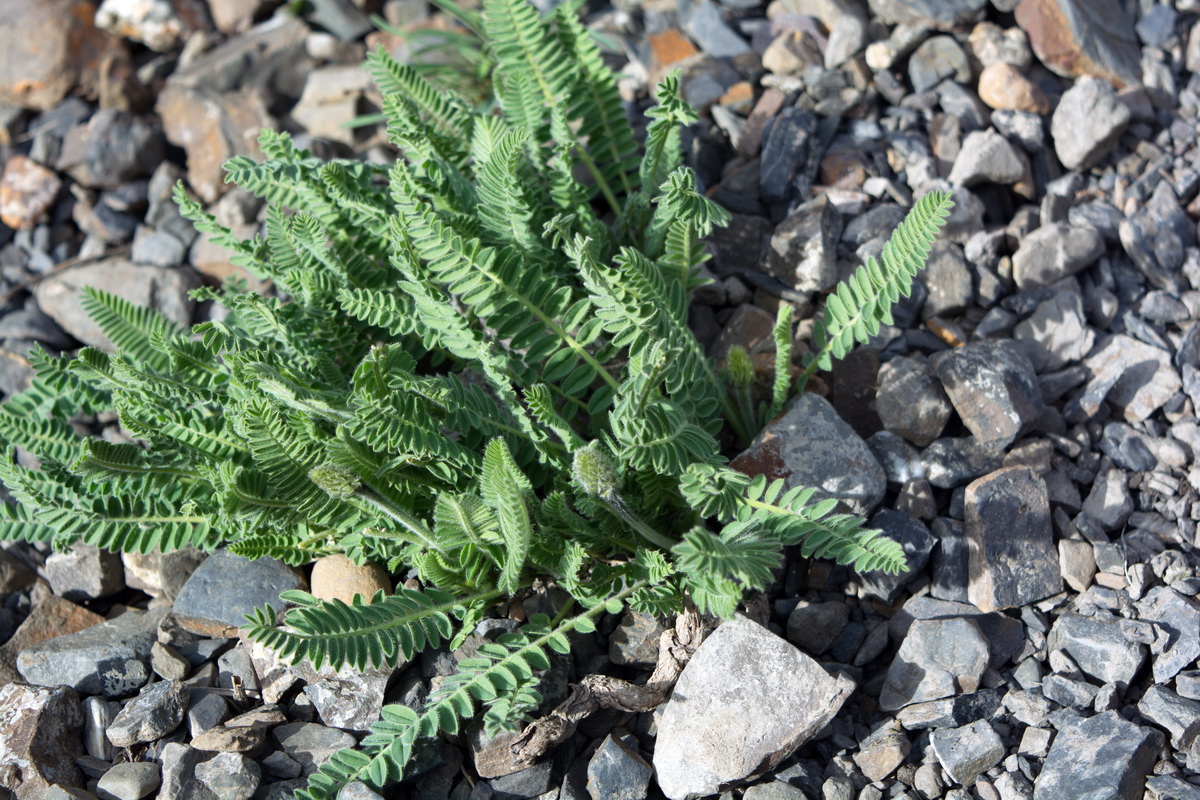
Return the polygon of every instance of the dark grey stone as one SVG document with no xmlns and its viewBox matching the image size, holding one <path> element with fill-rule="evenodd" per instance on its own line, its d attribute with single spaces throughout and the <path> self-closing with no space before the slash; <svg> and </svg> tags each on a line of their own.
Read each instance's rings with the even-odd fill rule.
<svg viewBox="0 0 1200 800">
<path fill-rule="evenodd" d="M 166 608 L 147 612 L 129 611 L 114 619 L 77 632 L 50 639 L 23 650 L 17 658 L 17 668 L 29 683 L 46 686 L 68 685 L 85 694 L 100 694 L 102 689 L 100 676 L 96 669 L 98 664 L 117 659 L 125 659 L 148 662 L 159 622 L 166 613 Z"/>
<path fill-rule="evenodd" d="M 644 800 L 654 770 L 648 762 L 625 742 L 609 734 L 588 763 L 587 790 L 593 798 L 602 797 L 614 800 Z"/>
<path fill-rule="evenodd" d="M 869 5 L 872 13 L 887 24 L 905 23 L 916 26 L 936 28 L 942 30 L 952 30 L 981 18 L 987 7 L 987 0 L 967 0 L 960 2 L 953 0 L 870 0 Z"/>
<path fill-rule="evenodd" d="M 870 527 L 880 529 L 884 536 L 900 543 L 904 550 L 908 570 L 897 574 L 890 574 L 879 571 L 861 572 L 858 579 L 866 596 L 875 597 L 889 604 L 894 600 L 904 585 L 922 574 L 936 542 L 926 526 L 917 519 L 905 512 L 889 509 L 881 509 L 870 519 Z"/>
<path fill-rule="evenodd" d="M 150 680 L 151 673 L 147 661 L 142 659 L 120 656 L 106 659 L 97 664 L 97 674 L 99 678 L 101 694 L 108 699 L 120 699 L 133 695 Z"/>
<path fill-rule="evenodd" d="M 800 292 L 822 291 L 833 287 L 838 279 L 836 246 L 842 231 L 841 216 L 825 196 L 804 203 L 778 225 L 771 239 L 767 262 L 768 271 L 786 285 Z"/>
<path fill-rule="evenodd" d="M 791 196 L 793 179 L 804 174 L 808 160 L 810 144 L 818 126 L 818 118 L 804 109 L 790 108 L 784 110 L 773 120 L 762 151 L 760 171 L 760 195 L 765 203 L 783 203 Z"/>
<path fill-rule="evenodd" d="M 879 700 L 880 709 L 893 711 L 914 703 L 922 703 L 976 690 L 989 661 L 988 644 L 974 620 L 961 618 L 930 620 L 917 620 L 912 623 L 889 670 Z"/>
<path fill-rule="evenodd" d="M 998 109 L 991 112 L 991 122 L 1000 133 L 1019 144 L 1027 153 L 1039 153 L 1045 148 L 1046 134 L 1043 120 L 1040 115 L 1030 112 L 1014 110 Z"/>
<path fill-rule="evenodd" d="M 524 800 L 528 798 L 537 798 L 549 791 L 553 785 L 553 761 L 545 761 L 515 773 L 491 779 L 490 783 L 494 800 Z"/>
<path fill-rule="evenodd" d="M 977 721 L 989 719 L 1001 704 L 1001 692 L 995 689 L 983 689 L 974 693 L 909 705 L 897 711 L 896 718 L 905 729 L 912 730 L 953 727 L 961 727 Z"/>
<path fill-rule="evenodd" d="M 615 664 L 622 665 L 633 664 L 650 667 L 658 662 L 660 636 L 668 629 L 653 617 L 628 609 L 623 616 L 617 628 L 609 637 L 609 657 Z"/>
<path fill-rule="evenodd" d="M 934 730 L 930 737 L 932 748 L 946 772 L 958 783 L 968 786 L 972 784 L 985 772 L 997 764 L 1004 758 L 1005 750 L 1002 740 L 986 721 L 981 720 L 959 728 Z"/>
<path fill-rule="evenodd" d="M 1101 617 L 1085 617 L 1075 614 L 1062 614 L 1052 628 L 1047 638 L 1048 651 L 1062 650 L 1070 656 L 1083 672 L 1103 683 L 1114 683 L 1127 688 L 1133 679 L 1146 660 L 1146 649 L 1144 645 L 1130 640 L 1125 636 L 1118 621 Z"/>
<path fill-rule="evenodd" d="M 705 53 L 715 58 L 732 58 L 750 52 L 750 47 L 722 18 L 719 8 L 714 4 L 705 0 L 695 6 L 687 16 L 683 26 L 686 33 Z"/>
<path fill-rule="evenodd" d="M 1004 448 L 996 445 L 982 443 L 972 436 L 957 438 L 942 438 L 933 442 L 921 453 L 921 463 L 927 479 L 932 486 L 945 489 L 958 487 L 978 477 L 994 471 L 1003 464 Z"/>
<path fill-rule="evenodd" d="M 930 526 L 931 532 L 937 541 L 938 546 L 932 557 L 932 580 L 930 594 L 937 599 L 963 603 L 968 602 L 968 553 L 964 525 L 961 521 L 939 516 Z"/>
<path fill-rule="evenodd" d="M 68 173 L 79 183 L 90 188 L 115 188 L 129 180 L 150 175 L 165 156 L 165 142 L 161 127 L 153 115 L 138 115 L 125 111 L 102 109 L 92 116 L 88 122 L 71 129 L 64 138 L 61 153 L 55 166 L 58 171 Z"/>
<path fill-rule="evenodd" d="M 850 610 L 846 603 L 838 601 L 815 603 L 801 601 L 789 614 L 786 629 L 787 639 L 798 647 L 811 655 L 819 655 L 828 650 L 849 622 Z"/>
<path fill-rule="evenodd" d="M 1093 705 L 1099 689 L 1081 679 L 1076 679 L 1060 674 L 1051 674 L 1043 679 L 1041 686 L 1042 694 L 1047 698 L 1062 706 L 1085 711 L 1089 710 Z"/>
<path fill-rule="evenodd" d="M 1138 711 L 1148 720 L 1158 727 L 1166 730 L 1170 737 L 1170 745 L 1177 750 L 1187 750 L 1200 732 L 1200 703 L 1183 697 L 1162 686 L 1154 685 L 1149 688 L 1137 705 Z"/>
<path fill-rule="evenodd" d="M 920 453 L 910 444 L 898 435 L 890 431 L 884 430 L 872 434 L 865 442 L 883 469 L 888 483 L 901 484 L 924 476 L 925 469 L 921 461 Z"/>
<path fill-rule="evenodd" d="M 310 0 L 310 9 L 307 16 L 308 20 L 322 27 L 342 41 L 355 41 L 375 29 L 369 18 L 350 0 Z"/>
<path fill-rule="evenodd" d="M 176 599 L 172 610 L 178 621 L 187 629 L 205 636 L 236 635 L 236 629 L 245 622 L 245 616 L 267 604 L 282 610 L 284 604 L 279 598 L 280 593 L 287 590 L 307 588 L 307 583 L 297 571 L 274 559 L 264 558 L 252 561 L 220 549 L 211 555 L 190 577 Z"/>
<path fill-rule="evenodd" d="M 1153 659 L 1153 676 L 1156 683 L 1165 683 L 1194 661 L 1200 656 L 1200 605 L 1196 600 L 1182 595 L 1167 587 L 1159 586 L 1150 590 L 1145 597 L 1136 604 L 1141 618 L 1155 623 L 1169 633 L 1166 645 Z"/>
<path fill-rule="evenodd" d="M 1046 758 L 1044 766 L 1035 783 L 1034 800 L 1061 800 L 1068 797 L 1120 800 L 1141 800 L 1144 783 L 1154 764 L 1164 740 L 1160 732 L 1125 721 L 1116 711 L 1109 711 L 1098 715 L 1062 726 Z"/>
<path fill-rule="evenodd" d="M 940 435 L 952 413 L 951 403 L 928 360 L 916 356 L 892 358 L 879 369 L 879 387 L 876 399 L 876 410 L 885 429 L 906 439 L 919 447 L 929 445 Z M 907 475 L 900 483 L 916 475 Z"/>
<path fill-rule="evenodd" d="M 969 597 L 972 603 L 985 612 L 1026 605 L 1056 594 L 1062 587 L 1057 552 L 1054 546 L 1047 489 L 1044 481 L 1029 467 L 1005 467 L 967 486 L 965 498 L 966 533 L 969 549 Z"/>
<path fill-rule="evenodd" d="M 173 732 L 183 720 L 189 701 L 188 689 L 180 681 L 162 681 L 144 689 L 137 697 L 122 708 L 109 728 L 107 734 L 110 741 L 117 747 L 131 747 L 137 744 L 152 742 L 162 738 Z"/>
<path fill-rule="evenodd" d="M 1032 365 L 1020 345 L 1013 342 L 988 340 L 970 343 L 962 347 L 936 354 L 930 360 L 956 410 L 966 426 L 982 444 L 1005 447 L 1032 429 L 1045 409 Z"/>
</svg>

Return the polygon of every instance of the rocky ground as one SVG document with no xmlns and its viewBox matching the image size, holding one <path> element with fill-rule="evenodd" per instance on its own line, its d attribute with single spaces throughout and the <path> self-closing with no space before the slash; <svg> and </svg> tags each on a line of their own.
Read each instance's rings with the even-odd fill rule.
<svg viewBox="0 0 1200 800">
<path fill-rule="evenodd" d="M 791 301 L 806 318 L 837 279 L 879 248 L 914 197 L 936 186 L 953 190 L 957 208 L 920 284 L 874 347 L 859 350 L 766 430 L 737 463 L 821 487 L 905 545 L 913 569 L 905 576 L 861 575 L 794 555 L 758 612 L 717 628 L 682 675 L 672 702 L 641 717 L 595 716 L 544 764 L 503 776 L 503 741 L 473 732 L 426 755 L 427 772 L 387 796 L 427 800 L 680 798 L 721 793 L 731 800 L 1200 799 L 1200 461 L 1200 146 L 1200 3 L 1195 0 L 869 0 L 620 0 L 587 16 L 613 48 L 630 112 L 646 107 L 649 86 L 668 69 L 682 68 L 686 98 L 704 113 L 688 142 L 690 163 L 735 221 L 714 239 L 713 284 L 699 294 L 692 325 L 717 358 L 739 343 L 768 363 L 775 307 Z M 406 44 L 376 31 L 351 0 L 313 0 L 299 19 L 260 0 L 8 0 L 4 0 L 0 19 L 0 391 L 17 392 L 29 379 L 28 351 L 36 343 L 54 352 L 107 343 L 79 308 L 79 288 L 96 285 L 190 323 L 209 317 L 186 298 L 187 289 L 235 274 L 224 253 L 193 233 L 168 199 L 180 177 L 223 223 L 250 235 L 262 219 L 258 202 L 223 183 L 219 164 L 236 153 L 254 154 L 258 128 L 280 125 L 321 155 L 392 159 L 378 128 L 340 127 L 379 101 L 359 65 L 369 44 L 404 52 Z M 518 625 L 517 619 L 486 619 L 463 651 L 428 653 L 401 671 L 357 674 L 286 667 L 236 635 L 244 613 L 297 586 L 325 595 L 387 581 L 331 562 L 309 575 L 220 553 L 125 556 L 6 544 L 0 559 L 0 791 L 21 798 L 284 799 L 332 752 L 357 740 L 385 702 L 417 703 L 478 641 Z M 654 659 L 661 622 L 631 615 L 612 619 L 548 674 L 542 688 L 553 703 L 590 671 L 644 679 Z M 395 25 L 441 32 L 451 27 L 421 0 L 367 4 Z M 511 617 L 554 605 L 554 594 L 531 597 Z M 113 419 L 99 420 L 105 436 L 122 436 Z M 379 797 L 354 786 L 343 798 Z"/>
</svg>

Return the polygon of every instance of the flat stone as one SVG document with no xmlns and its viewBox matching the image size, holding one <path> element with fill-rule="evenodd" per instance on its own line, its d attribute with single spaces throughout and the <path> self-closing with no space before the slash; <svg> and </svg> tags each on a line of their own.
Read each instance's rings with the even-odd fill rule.
<svg viewBox="0 0 1200 800">
<path fill-rule="evenodd" d="M 1099 404 L 1106 399 L 1121 409 L 1124 417 L 1128 422 L 1135 423 L 1145 420 L 1182 388 L 1182 381 L 1171 363 L 1169 353 L 1126 335 L 1120 334 L 1106 337 L 1098 343 L 1092 355 L 1083 362 L 1092 375 L 1083 395 L 1075 402 L 1084 415 L 1090 416 L 1099 410 Z"/>
<path fill-rule="evenodd" d="M 334 755 L 340 749 L 356 746 L 356 739 L 348 733 L 314 723 L 295 722 L 277 726 L 271 733 L 286 754 L 300 765 L 304 777 L 310 776 Z"/>
<path fill-rule="evenodd" d="M 703 643 L 683 670 L 659 721 L 654 763 L 658 784 L 670 800 L 715 793 L 727 782 L 746 779 L 770 770 L 826 725 L 853 691 L 854 684 L 843 676 L 832 678 L 820 665 L 772 633 L 741 616 L 718 627 Z"/>
<path fill-rule="evenodd" d="M 1134 509 L 1134 502 L 1128 487 L 1128 475 L 1120 469 L 1114 468 L 1102 471 L 1095 479 L 1088 497 L 1083 501 L 1082 511 L 1101 525 L 1105 531 L 1115 531 L 1124 524 Z"/>
<path fill-rule="evenodd" d="M 881 508 L 869 521 L 869 526 L 881 530 L 882 535 L 901 544 L 905 554 L 907 568 L 904 572 L 893 574 L 876 571 L 858 573 L 858 580 L 865 596 L 877 598 L 890 604 L 898 595 L 902 587 L 922 574 L 936 543 L 926 526 L 914 517 L 902 511 Z"/>
<path fill-rule="evenodd" d="M 972 273 L 963 254 L 963 248 L 956 243 L 938 240 L 932 245 L 925 267 L 918 278 L 929 290 L 921 309 L 921 319 L 934 317 L 952 318 L 959 315 L 974 303 L 974 294 Z"/>
<path fill-rule="evenodd" d="M 102 680 L 97 667 L 107 661 L 120 659 L 149 662 L 151 647 L 156 640 L 158 625 L 167 609 L 157 609 L 149 612 L 128 611 L 112 620 L 66 635 L 53 638 L 23 650 L 17 658 L 17 668 L 29 683 L 44 686 L 68 685 L 84 694 L 101 694 Z"/>
<path fill-rule="evenodd" d="M 1027 175 L 1029 168 L 1028 162 L 1020 151 L 999 133 L 989 130 L 970 132 L 964 137 L 961 148 L 948 178 L 953 183 L 965 186 L 972 186 L 987 182 L 1009 185 L 1016 183 Z"/>
<path fill-rule="evenodd" d="M 169 270 L 139 265 L 120 257 L 112 257 L 99 262 L 71 268 L 55 274 L 40 282 L 34 289 L 39 308 L 52 318 L 65 330 L 81 342 L 108 352 L 115 352 L 115 346 L 83 309 L 81 301 L 83 287 L 91 287 L 119 296 L 139 307 L 151 307 L 181 326 L 190 327 L 193 304 L 186 294 L 200 283 L 194 273 L 186 270 Z"/>
<path fill-rule="evenodd" d="M 1039 60 L 1055 73 L 1068 78 L 1083 75 L 1092 75 L 1106 80 L 1118 87 L 1140 83 L 1140 64 L 1141 56 L 1133 23 L 1122 4 L 1116 0 L 1086 3 L 1075 0 L 1022 0 L 1015 7 L 1016 22 L 1029 35 L 1030 43 Z"/>
<path fill-rule="evenodd" d="M 975 693 L 907 705 L 896 712 L 896 719 L 906 730 L 917 730 L 935 728 L 960 727 L 981 720 L 987 720 L 1002 705 L 999 691 L 992 689 L 983 689 Z"/>
<path fill-rule="evenodd" d="M 173 601 L 186 583 L 192 572 L 203 562 L 205 555 L 192 546 L 166 553 L 154 552 L 143 554 L 131 552 L 122 553 L 121 558 L 124 568 L 125 580 L 127 587 L 141 590 L 154 597 L 163 597 Z"/>
<path fill-rule="evenodd" d="M 1141 619 L 1153 622 L 1168 633 L 1167 645 L 1153 657 L 1153 676 L 1156 683 L 1166 683 L 1200 656 L 1200 603 L 1167 587 L 1159 586 L 1151 589 L 1144 598 L 1136 603 Z"/>
<path fill-rule="evenodd" d="M 966 0 L 962 3 L 951 0 L 869 0 L 870 11 L 883 22 L 890 25 L 899 23 L 943 30 L 951 30 L 981 18 L 988 4 L 982 0 Z"/>
<path fill-rule="evenodd" d="M 168 735 L 183 722 L 189 698 L 188 689 L 180 681 L 162 681 L 146 688 L 117 715 L 107 733 L 109 739 L 116 747 L 131 747 L 138 744 L 156 741 Z"/>
<path fill-rule="evenodd" d="M 138 762 L 124 762 L 115 765 L 100 778 L 96 786 L 97 792 L 107 799 L 111 797 L 120 800 L 141 800 L 154 793 L 161 784 L 161 765 L 151 761 L 142 761 Z"/>
<path fill-rule="evenodd" d="M 341 142 L 351 147 L 356 146 L 356 130 L 344 125 L 358 116 L 366 94 L 374 86 L 371 77 L 358 64 L 352 65 L 331 65 L 316 68 L 309 73 L 302 96 L 289 113 L 311 136 Z"/>
<path fill-rule="evenodd" d="M 931 745 L 940 763 L 953 780 L 965 786 L 971 786 L 985 772 L 997 764 L 1004 758 L 1005 750 L 1002 740 L 986 721 L 981 720 L 960 728 L 935 730 L 930 736 Z"/>
<path fill-rule="evenodd" d="M 1170 745 L 1177 750 L 1187 750 L 1200 732 L 1200 702 L 1184 698 L 1162 686 L 1154 685 L 1149 688 L 1138 703 L 1138 710 L 1145 718 L 1159 727 L 1165 729 L 1170 736 Z"/>
<path fill-rule="evenodd" d="M 60 686 L 47 688 L 16 684 L 0 687 L 0 788 L 21 792 L 17 797 L 32 797 L 56 784 L 78 787 L 83 781 L 74 760 L 84 754 L 80 737 L 84 722 L 79 696 L 71 688 Z"/>
<path fill-rule="evenodd" d="M 263 558 L 252 561 L 219 549 L 215 552 L 192 574 L 176 599 L 172 609 L 174 616 L 184 628 L 202 636 L 225 637 L 237 636 L 237 627 L 245 623 L 245 616 L 269 604 L 281 610 L 285 604 L 278 598 L 282 591 L 307 589 L 307 582 L 296 570 L 274 559 Z"/>
<path fill-rule="evenodd" d="M 911 742 L 895 724 L 880 727 L 865 739 L 861 744 L 858 752 L 853 757 L 854 762 L 868 779 L 873 782 L 881 781 L 893 773 L 907 758 L 911 750 Z"/>
<path fill-rule="evenodd" d="M 0 684 L 23 680 L 17 669 L 17 658 L 24 651 L 53 638 L 77 632 L 104 622 L 104 617 L 68 601 L 50 594 L 33 607 L 29 615 L 7 642 L 0 646 Z"/>
<path fill-rule="evenodd" d="M 810 655 L 819 655 L 827 651 L 849 621 L 850 609 L 844 602 L 836 601 L 817 603 L 801 601 L 788 616 L 786 631 L 787 639 Z"/>
<path fill-rule="evenodd" d="M 1060 800 L 1067 797 L 1100 797 L 1116 800 L 1141 800 L 1145 779 L 1152 769 L 1164 741 L 1163 734 L 1153 729 L 1139 726 L 1125 720 L 1115 711 L 1109 711 L 1062 727 L 1057 735 L 1034 786 L 1034 800 Z"/>
<path fill-rule="evenodd" d="M 51 554 L 46 560 L 45 567 L 47 578 L 55 594 L 72 601 L 78 601 L 101 598 L 116 593 L 125 587 L 124 574 L 120 556 L 86 544 L 76 543 L 69 551 Z"/>
<path fill-rule="evenodd" d="M 624 741 L 609 734 L 589 761 L 587 769 L 587 790 L 593 798 L 602 797 L 614 800 L 644 800 L 653 771 L 652 766 Z"/>
<path fill-rule="evenodd" d="M 162 746 L 159 757 L 161 765 L 161 783 L 157 800 L 221 800 L 217 796 L 196 780 L 196 769 L 199 764 L 215 757 L 214 753 L 196 750 L 187 745 L 171 742 Z"/>
<path fill-rule="evenodd" d="M 706 0 L 695 5 L 687 16 L 683 26 L 692 40 L 696 42 L 705 53 L 715 58 L 733 58 L 750 52 L 750 47 L 722 18 L 719 6 Z"/>
<path fill-rule="evenodd" d="M 997 469 L 1003 464 L 1004 448 L 999 445 L 981 442 L 973 436 L 963 437 L 947 437 L 936 440 L 921 453 L 920 464 L 931 486 L 946 489 L 954 488 Z"/>
<path fill-rule="evenodd" d="M 989 660 L 988 645 L 974 620 L 960 619 L 919 620 L 912 623 L 889 670 L 879 699 L 880 709 L 893 711 L 914 703 L 921 703 L 977 690 Z"/>
<path fill-rule="evenodd" d="M 1099 78 L 1083 77 L 1063 94 L 1052 116 L 1050 129 L 1056 153 L 1065 167 L 1076 170 L 1087 169 L 1097 164 L 1112 151 L 1131 118 L 1131 112 L 1117 97 L 1110 83 Z"/>
<path fill-rule="evenodd" d="M 886 490 L 886 477 L 868 446 L 836 412 L 826 399 L 806 392 L 793 400 L 783 414 L 768 424 L 746 451 L 733 460 L 732 467 L 749 475 L 765 475 L 770 480 L 782 478 L 788 488 L 803 486 L 815 488 L 814 501 L 829 498 L 841 500 L 857 514 L 866 514 L 880 502 Z"/>
<path fill-rule="evenodd" d="M 953 405 L 966 426 L 981 444 L 1005 447 L 1033 428 L 1044 410 L 1041 394 L 1032 365 L 1019 344 L 1001 340 L 989 340 L 971 343 L 956 349 L 937 354 L 930 360 Z"/>
<path fill-rule="evenodd" d="M 316 709 L 321 722 L 331 727 L 356 732 L 365 733 L 374 722 L 378 720 L 384 701 L 385 691 L 395 669 L 389 666 L 379 669 L 370 669 L 361 672 L 351 667 L 334 670 L 328 666 L 319 671 L 314 671 L 306 661 L 293 666 L 293 671 L 307 684 L 303 690 Z M 400 670 L 405 666 L 401 659 Z"/>
<path fill-rule="evenodd" d="M 1072 291 L 1061 291 L 1038 305 L 1033 315 L 1017 324 L 1013 331 L 1013 338 L 1023 343 L 1035 369 L 1039 373 L 1059 371 L 1073 362 L 1082 360 L 1091 350 L 1095 342 L 1095 332 L 1088 326 L 1080 294 Z"/>
<path fill-rule="evenodd" d="M 240 753 L 220 753 L 212 758 L 197 764 L 195 768 L 195 779 L 213 795 L 224 800 L 249 800 L 253 797 L 261 779 L 261 771 L 259 765 Z"/>
<path fill-rule="evenodd" d="M 1016 111 L 1042 115 L 1049 113 L 1053 106 L 1040 87 L 1024 75 L 1019 68 L 1007 63 L 999 62 L 988 65 L 982 70 L 979 80 L 979 97 L 990 108 L 998 110 Z"/>
<path fill-rule="evenodd" d="M 1013 275 L 1019 289 L 1026 290 L 1050 285 L 1091 265 L 1105 252 L 1103 238 L 1095 230 L 1061 225 L 1047 225 L 1039 228 L 1023 238 L 1017 251 L 1013 256 Z"/>
<path fill-rule="evenodd" d="M 965 498 L 966 533 L 969 549 L 969 579 L 968 596 L 971 602 L 983 611 L 993 611 L 1026 605 L 1056 594 L 1062 586 L 1053 539 L 1047 489 L 1044 481 L 1029 467 L 1009 467 L 997 471 L 968 485 Z"/>
<path fill-rule="evenodd" d="M 1020 620 L 998 612 L 982 613 L 971 603 L 941 600 L 927 595 L 914 595 L 887 622 L 893 641 L 901 641 L 907 634 L 910 626 L 917 620 L 939 620 L 963 618 L 972 620 L 979 628 L 988 644 L 990 655 L 989 668 L 999 669 L 1022 650 L 1025 640 L 1025 627 Z"/>
</svg>

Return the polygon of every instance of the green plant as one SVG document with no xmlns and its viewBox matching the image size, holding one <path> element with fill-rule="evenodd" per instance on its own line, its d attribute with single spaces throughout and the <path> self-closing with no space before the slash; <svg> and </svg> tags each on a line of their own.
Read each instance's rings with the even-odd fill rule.
<svg viewBox="0 0 1200 800">
<path fill-rule="evenodd" d="M 679 128 L 696 120 L 672 76 L 663 81 L 641 155 L 600 55 L 569 7 L 543 21 L 523 0 L 485 0 L 481 23 L 494 61 L 500 115 L 478 114 L 380 53 L 369 66 L 385 94 L 390 136 L 405 156 L 393 168 L 347 161 L 321 163 L 281 134 L 263 133 L 264 164 L 237 157 L 228 164 L 229 179 L 269 201 L 264 238 L 238 241 L 179 189 L 176 198 L 195 225 L 234 252 L 237 263 L 279 287 L 271 298 L 233 286 L 194 294 L 225 306 L 229 316 L 183 331 L 159 315 L 100 292 L 87 292 L 84 305 L 116 345 L 115 356 L 87 347 L 73 360 L 34 355 L 37 376 L 29 390 L 0 408 L 0 434 L 9 449 L 0 476 L 18 502 L 0 506 L 0 537 L 138 551 L 194 546 L 301 564 L 330 553 L 416 570 L 424 587 L 342 603 L 292 591 L 284 628 L 268 607 L 249 620 L 248 635 L 290 658 L 335 665 L 394 665 L 446 640 L 458 644 L 492 605 L 543 580 L 562 586 L 573 599 L 554 619 L 536 615 L 519 631 L 484 646 L 418 710 L 389 705 L 359 749 L 341 751 L 312 778 L 302 798 L 331 798 L 353 778 L 378 786 L 400 779 L 419 739 L 453 731 L 483 709 L 488 732 L 521 724 L 538 705 L 534 674 L 600 616 L 628 606 L 654 614 L 676 613 L 687 603 L 728 618 L 746 591 L 768 587 L 785 545 L 868 570 L 903 570 L 901 547 L 807 490 L 727 468 L 719 442 L 723 416 L 748 440 L 766 411 L 747 410 L 737 363 L 731 391 L 685 326 L 690 294 L 701 283 L 702 238 L 728 218 L 680 163 Z M 919 200 L 884 252 L 830 296 L 805 376 L 877 333 L 893 300 L 907 293 L 950 206 L 947 195 L 933 193 Z M 111 409 L 140 444 L 116 444 L 75 433 L 72 418 Z M 783 313 L 777 331 L 780 359 L 769 409 L 779 410 L 789 392 L 790 315 Z M 18 465 L 16 448 L 38 457 L 37 469 Z"/>
</svg>

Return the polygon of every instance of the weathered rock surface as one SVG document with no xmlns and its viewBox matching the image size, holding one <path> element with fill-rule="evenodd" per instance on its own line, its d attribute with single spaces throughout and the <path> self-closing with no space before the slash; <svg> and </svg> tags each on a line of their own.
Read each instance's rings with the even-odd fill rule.
<svg viewBox="0 0 1200 800">
<path fill-rule="evenodd" d="M 80 737 L 84 719 L 79 697 L 71 688 L 60 686 L 48 688 L 16 684 L 10 684 L 0 689 L 0 787 L 13 791 L 21 790 L 17 797 L 32 797 L 55 784 L 78 786 L 82 779 L 74 760 L 84 753 Z"/>
</svg>

